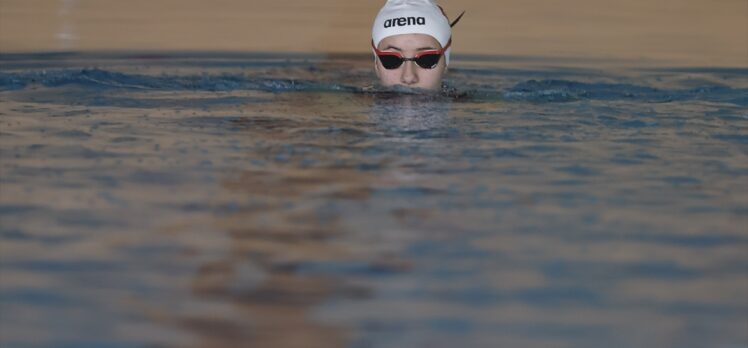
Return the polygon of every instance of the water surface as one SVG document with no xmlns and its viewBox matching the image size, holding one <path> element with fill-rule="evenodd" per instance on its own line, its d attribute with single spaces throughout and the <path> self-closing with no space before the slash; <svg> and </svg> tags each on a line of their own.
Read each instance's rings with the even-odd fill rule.
<svg viewBox="0 0 748 348">
<path fill-rule="evenodd" d="M 1 56 L 0 82 L 0 347 L 497 347 L 747 347 L 748 237 L 748 71 L 744 68 L 680 68 L 595 65 L 595 61 L 578 61 L 576 67 L 537 57 L 457 56 L 448 76 L 449 93 L 428 95 L 366 89 L 374 79 L 369 55 L 149 53 L 19 54 Z"/>
</svg>

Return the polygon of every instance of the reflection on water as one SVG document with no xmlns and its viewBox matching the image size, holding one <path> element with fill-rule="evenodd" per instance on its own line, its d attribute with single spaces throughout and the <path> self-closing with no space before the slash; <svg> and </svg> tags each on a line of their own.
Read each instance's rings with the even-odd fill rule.
<svg viewBox="0 0 748 348">
<path fill-rule="evenodd" d="M 748 316 L 747 185 L 748 71 L 738 68 L 604 70 L 542 67 L 493 58 L 472 57 L 449 71 L 450 93 L 423 95 L 364 88 L 374 80 L 369 56 L 173 55 L 151 53 L 146 55 L 41 54 L 4 56 L 0 77 L 0 347 L 104 346 L 231 347 L 499 347 L 745 347 Z"/>
<path fill-rule="evenodd" d="M 410 95 L 384 94 L 380 96 L 376 96 L 373 106 L 369 114 L 370 122 L 385 130 L 406 131 L 423 131 L 445 129 L 449 126 L 449 109 L 450 103 L 448 98 L 444 97 L 424 95 Z"/>
</svg>

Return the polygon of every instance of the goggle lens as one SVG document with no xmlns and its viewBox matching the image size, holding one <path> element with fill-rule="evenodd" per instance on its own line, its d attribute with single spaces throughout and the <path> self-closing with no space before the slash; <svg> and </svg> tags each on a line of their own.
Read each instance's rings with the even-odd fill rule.
<svg viewBox="0 0 748 348">
<path fill-rule="evenodd" d="M 400 57 L 392 55 L 379 55 L 378 57 L 384 68 L 390 70 L 399 68 L 403 63 L 404 61 L 402 57 Z"/>
<path fill-rule="evenodd" d="M 422 68 L 427 69 L 432 69 L 436 67 L 441 57 L 441 54 L 426 54 L 417 58 L 415 62 Z"/>
</svg>

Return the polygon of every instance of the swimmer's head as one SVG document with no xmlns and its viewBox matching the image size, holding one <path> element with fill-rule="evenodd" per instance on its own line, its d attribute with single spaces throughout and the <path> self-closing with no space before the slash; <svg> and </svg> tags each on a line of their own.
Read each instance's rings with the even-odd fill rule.
<svg viewBox="0 0 748 348">
<path fill-rule="evenodd" d="M 410 87 L 429 89 L 440 89 L 443 75 L 449 62 L 451 39 L 451 26 L 446 16 L 440 7 L 432 0 L 388 0 L 375 19 L 372 31 L 372 44 L 375 58 L 375 70 L 382 84 L 386 86 L 403 85 Z"/>
</svg>

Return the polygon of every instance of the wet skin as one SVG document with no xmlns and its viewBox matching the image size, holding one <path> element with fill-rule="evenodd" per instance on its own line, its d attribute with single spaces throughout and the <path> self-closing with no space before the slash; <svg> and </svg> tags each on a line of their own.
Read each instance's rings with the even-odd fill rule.
<svg viewBox="0 0 748 348">
<path fill-rule="evenodd" d="M 401 85 L 414 88 L 419 88 L 433 90 L 438 90 L 441 86 L 442 78 L 447 68 L 444 56 L 442 56 L 437 66 L 432 69 L 426 69 L 422 68 L 412 61 L 406 61 L 399 68 L 390 70 L 384 68 L 379 59 L 375 59 L 375 71 L 382 85 L 387 86 Z M 431 36 L 423 34 L 402 34 L 388 37 L 383 39 L 379 44 L 377 48 L 383 51 L 399 52 L 406 58 L 414 57 L 419 51 L 441 49 L 442 47 L 436 39 Z"/>
</svg>

